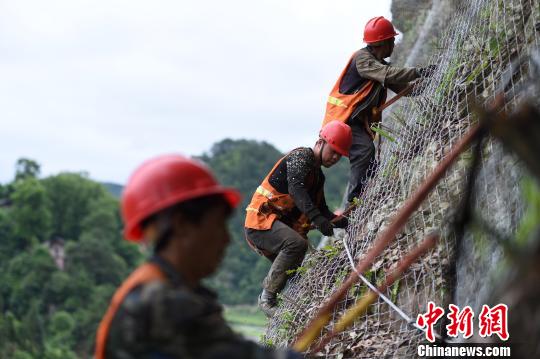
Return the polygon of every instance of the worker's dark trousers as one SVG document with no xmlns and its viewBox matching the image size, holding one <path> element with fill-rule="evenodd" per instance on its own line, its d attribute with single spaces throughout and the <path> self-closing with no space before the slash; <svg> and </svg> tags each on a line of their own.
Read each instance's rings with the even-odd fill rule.
<svg viewBox="0 0 540 359">
<path fill-rule="evenodd" d="M 352 202 L 354 198 L 359 196 L 366 181 L 372 175 L 375 164 L 375 147 L 371 137 L 366 130 L 364 124 L 353 123 L 351 126 L 353 138 L 349 159 L 351 167 L 350 172 L 347 196 L 348 202 Z"/>
<path fill-rule="evenodd" d="M 263 282 L 263 288 L 270 292 L 275 294 L 280 292 L 285 286 L 287 279 L 286 271 L 297 268 L 302 262 L 308 247 L 307 239 L 304 238 L 290 227 L 277 219 L 269 230 L 258 230 L 245 228 L 245 232 L 248 239 L 258 248 L 272 254 L 268 258 L 272 261 L 272 265 L 266 277 Z"/>
</svg>

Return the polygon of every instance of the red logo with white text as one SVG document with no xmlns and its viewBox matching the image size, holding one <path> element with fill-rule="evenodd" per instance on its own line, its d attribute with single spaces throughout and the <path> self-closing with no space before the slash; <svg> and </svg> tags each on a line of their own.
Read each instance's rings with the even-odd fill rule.
<svg viewBox="0 0 540 359">
<path fill-rule="evenodd" d="M 501 340 L 505 341 L 509 339 L 508 326 L 508 308 L 506 304 L 499 304 L 492 307 L 484 305 L 478 318 L 479 335 L 485 338 L 496 334 Z M 448 337 L 456 337 L 461 333 L 465 339 L 470 338 L 473 334 L 474 312 L 470 306 L 466 306 L 462 309 L 453 304 L 449 304 L 449 311 L 446 316 L 450 322 L 446 327 Z M 428 303 L 427 312 L 423 314 L 419 314 L 417 318 L 416 323 L 419 327 L 425 330 L 427 340 L 432 343 L 435 342 L 434 326 L 443 316 L 445 312 L 443 308 L 430 301 Z"/>
</svg>

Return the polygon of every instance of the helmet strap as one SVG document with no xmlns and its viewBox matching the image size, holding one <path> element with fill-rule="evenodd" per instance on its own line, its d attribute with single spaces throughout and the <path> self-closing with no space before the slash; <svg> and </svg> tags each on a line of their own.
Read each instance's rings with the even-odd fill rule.
<svg viewBox="0 0 540 359">
<path fill-rule="evenodd" d="M 167 211 L 159 215 L 158 216 L 155 221 L 156 230 L 157 234 L 155 238 L 153 238 L 153 249 L 154 253 L 156 253 L 165 247 L 166 247 L 171 238 L 173 231 L 172 223 L 173 215 L 172 211 Z"/>
</svg>

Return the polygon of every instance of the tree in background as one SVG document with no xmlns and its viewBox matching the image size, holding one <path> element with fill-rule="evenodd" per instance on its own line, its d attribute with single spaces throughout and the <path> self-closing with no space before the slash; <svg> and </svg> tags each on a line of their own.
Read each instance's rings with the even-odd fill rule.
<svg viewBox="0 0 540 359">
<path fill-rule="evenodd" d="M 96 328 L 116 287 L 143 258 L 138 248 L 121 239 L 121 224 L 118 202 L 103 186 L 89 179 L 82 173 L 64 173 L 39 180 L 39 163 L 28 159 L 22 159 L 17 162 L 15 180 L 0 189 L 0 280 L 0 358 L 74 358 L 91 356 Z M 58 245 L 65 264 L 61 269 L 52 257 L 52 243 Z"/>
<path fill-rule="evenodd" d="M 35 161 L 30 159 L 22 158 L 16 162 L 16 166 L 15 181 L 23 180 L 29 178 L 38 178 L 40 171 L 40 165 Z"/>
<path fill-rule="evenodd" d="M 49 177 L 42 180 L 50 200 L 50 211 L 54 214 L 52 224 L 52 236 L 67 239 L 78 239 L 81 234 L 83 222 L 87 216 L 92 215 L 90 206 L 92 202 L 99 200 L 106 196 L 111 197 L 103 187 L 103 186 L 87 178 L 87 175 L 83 173 L 61 173 L 58 175 Z M 117 223 L 118 228 L 121 223 Z"/>
<path fill-rule="evenodd" d="M 13 191 L 10 196 L 11 202 L 11 207 L 10 216 L 15 226 L 15 234 L 19 239 L 19 243 L 20 247 L 24 247 L 29 244 L 32 240 L 41 241 L 48 239 L 50 233 L 52 216 L 50 210 L 47 194 L 45 188 L 39 180 L 34 177 L 25 176 L 18 179 L 13 185 Z"/>
</svg>

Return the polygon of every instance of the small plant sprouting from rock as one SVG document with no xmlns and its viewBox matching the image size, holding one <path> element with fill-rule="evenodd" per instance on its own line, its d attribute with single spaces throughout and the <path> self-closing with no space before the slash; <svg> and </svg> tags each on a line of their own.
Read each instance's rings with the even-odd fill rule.
<svg viewBox="0 0 540 359">
<path fill-rule="evenodd" d="M 324 256 L 328 258 L 333 258 L 339 254 L 340 250 L 336 247 L 332 245 L 327 245 L 320 249 L 323 251 L 324 251 Z"/>
</svg>

